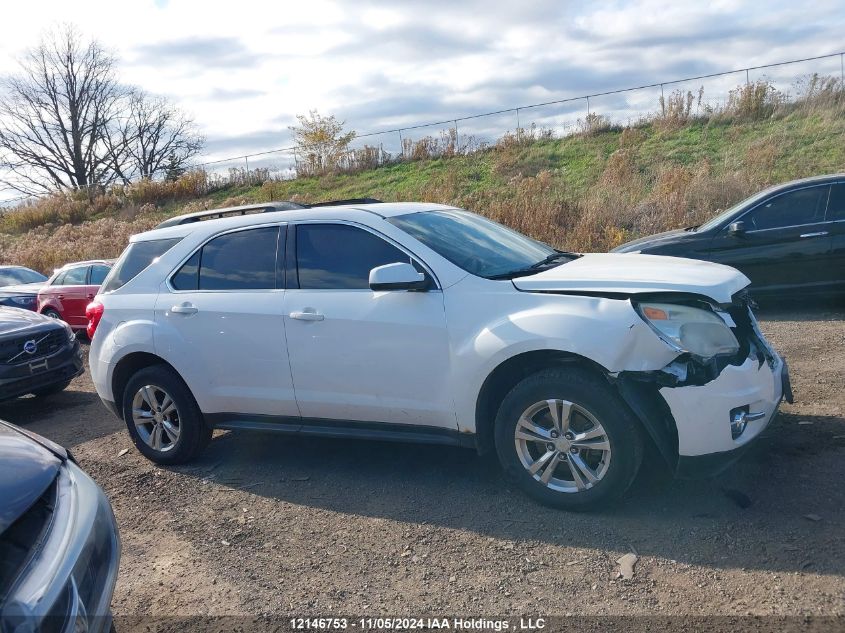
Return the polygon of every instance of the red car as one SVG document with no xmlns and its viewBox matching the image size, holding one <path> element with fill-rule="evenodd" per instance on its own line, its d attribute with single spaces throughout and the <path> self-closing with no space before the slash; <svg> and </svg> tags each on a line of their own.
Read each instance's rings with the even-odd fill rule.
<svg viewBox="0 0 845 633">
<path fill-rule="evenodd" d="M 115 260 L 95 260 L 68 264 L 55 271 L 45 284 L 38 294 L 38 312 L 50 317 L 65 320 L 74 330 L 82 330 L 87 327 L 86 308 L 96 295 L 101 284 L 113 266 Z"/>
</svg>

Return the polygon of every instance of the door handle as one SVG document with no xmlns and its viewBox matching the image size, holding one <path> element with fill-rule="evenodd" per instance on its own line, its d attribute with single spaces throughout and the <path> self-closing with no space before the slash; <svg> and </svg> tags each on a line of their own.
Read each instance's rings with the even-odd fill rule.
<svg viewBox="0 0 845 633">
<path fill-rule="evenodd" d="M 815 237 L 826 236 L 829 234 L 828 231 L 820 231 L 816 232 L 813 232 L 802 234 L 801 233 L 800 238 L 810 238 Z"/>
<path fill-rule="evenodd" d="M 87 295 L 87 299 L 89 300 L 93 300 L 95 295 L 90 293 Z"/>
<path fill-rule="evenodd" d="M 182 314 L 189 315 L 198 313 L 198 308 L 191 304 L 186 302 L 180 305 L 175 305 L 171 307 L 171 312 L 177 314 Z"/>
<path fill-rule="evenodd" d="M 60 294 L 56 296 L 58 297 L 56 298 L 60 299 L 64 299 L 64 295 L 62 294 Z"/>
<path fill-rule="evenodd" d="M 293 319 L 305 321 L 321 321 L 325 319 L 324 315 L 319 313 L 314 310 L 306 307 L 303 311 L 299 311 L 291 312 L 289 316 Z"/>
</svg>

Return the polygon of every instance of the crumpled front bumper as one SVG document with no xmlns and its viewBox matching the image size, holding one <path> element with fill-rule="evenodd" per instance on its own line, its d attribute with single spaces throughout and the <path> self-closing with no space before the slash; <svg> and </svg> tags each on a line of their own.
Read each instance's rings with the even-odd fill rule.
<svg viewBox="0 0 845 633">
<path fill-rule="evenodd" d="M 775 416 L 782 398 L 792 403 L 792 393 L 787 365 L 766 340 L 750 310 L 740 305 L 734 311 L 734 316 L 740 323 L 734 330 L 743 344 L 743 359 L 693 359 L 688 355 L 681 356 L 663 370 L 646 372 L 622 372 L 614 378 L 621 396 L 642 422 L 660 453 L 678 477 L 712 476 L 733 463 L 760 435 Z"/>
<path fill-rule="evenodd" d="M 707 476 L 717 474 L 738 459 L 775 417 L 785 393 L 792 394 L 786 362 L 776 355 L 771 366 L 767 361 L 761 365 L 749 358 L 740 366 L 728 366 L 714 381 L 702 386 L 691 386 L 660 389 L 660 394 L 666 402 L 676 423 L 678 438 L 678 459 L 676 474 L 681 477 Z M 759 419 L 749 420 L 740 435 L 732 436 L 731 415 L 738 410 L 760 415 Z"/>
</svg>

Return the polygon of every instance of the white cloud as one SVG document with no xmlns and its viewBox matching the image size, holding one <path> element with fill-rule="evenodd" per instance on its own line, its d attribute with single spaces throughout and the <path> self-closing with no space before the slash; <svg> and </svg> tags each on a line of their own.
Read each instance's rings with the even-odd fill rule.
<svg viewBox="0 0 845 633">
<path fill-rule="evenodd" d="M 796 3 L 719 0 L 701 3 L 636 0 L 579 5 L 554 1 L 471 0 L 457 4 L 448 0 L 369 1 L 312 0 L 308 2 L 152 0 L 116 3 L 111 0 L 49 0 L 5 5 L 0 43 L 0 73 L 14 71 L 14 55 L 37 42 L 40 33 L 54 23 L 71 22 L 119 54 L 123 80 L 170 97 L 193 116 L 211 142 L 212 158 L 275 147 L 286 142 L 288 121 L 312 108 L 346 117 L 348 125 L 362 132 L 492 110 L 636 84 L 831 52 L 841 48 L 845 15 L 839 1 L 819 0 L 810 12 Z M 536 113 L 551 122 L 576 117 L 572 105 Z M 782 72 L 838 71 L 838 59 L 828 63 L 787 69 Z M 706 85 L 708 96 L 738 83 L 732 78 Z M 627 101 L 656 104 L 656 94 L 639 94 Z M 592 107 L 602 112 L 600 99 Z M 479 121 L 477 130 L 491 126 Z"/>
</svg>

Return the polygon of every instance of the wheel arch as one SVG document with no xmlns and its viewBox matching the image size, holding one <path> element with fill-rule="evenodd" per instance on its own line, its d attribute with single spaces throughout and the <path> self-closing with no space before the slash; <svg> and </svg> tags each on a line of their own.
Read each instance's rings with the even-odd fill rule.
<svg viewBox="0 0 845 633">
<path fill-rule="evenodd" d="M 125 388 L 127 384 L 133 375 L 142 369 L 155 365 L 162 364 L 173 370 L 176 374 L 181 376 L 176 368 L 171 364 L 161 357 L 149 352 L 139 351 L 128 353 L 117 362 L 112 373 L 111 381 L 112 393 L 119 411 L 122 406 Z"/>
<path fill-rule="evenodd" d="M 482 385 L 477 397 L 475 409 L 475 421 L 476 443 L 480 454 L 492 452 L 494 444 L 493 434 L 496 414 L 503 400 L 513 387 L 524 378 L 542 369 L 564 365 L 576 365 L 604 378 L 608 375 L 606 369 L 594 361 L 586 357 L 572 352 L 550 349 L 541 349 L 519 353 L 503 361 L 490 372 Z"/>
<path fill-rule="evenodd" d="M 577 366 L 608 381 L 637 420 L 642 428 L 644 440 L 650 441 L 673 472 L 677 465 L 678 445 L 676 424 L 667 406 L 652 385 L 640 385 L 628 379 L 624 372 L 619 376 L 614 375 L 597 362 L 573 352 L 550 349 L 523 352 L 513 356 L 500 363 L 486 378 L 478 394 L 475 409 L 476 443 L 480 455 L 494 451 L 494 426 L 496 414 L 504 398 L 519 381 L 540 370 L 561 365 Z"/>
</svg>

